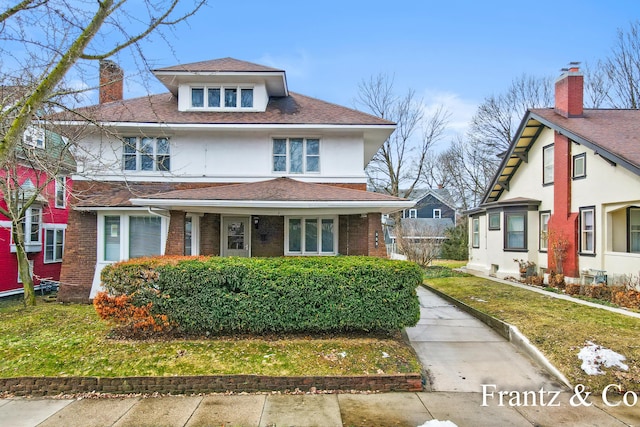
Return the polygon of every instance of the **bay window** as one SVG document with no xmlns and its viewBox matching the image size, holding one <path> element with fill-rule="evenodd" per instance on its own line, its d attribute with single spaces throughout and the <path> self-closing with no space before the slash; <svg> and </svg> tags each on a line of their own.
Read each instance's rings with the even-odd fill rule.
<svg viewBox="0 0 640 427">
<path fill-rule="evenodd" d="M 527 219 L 527 212 L 510 212 L 504 211 L 505 223 L 504 249 L 514 251 L 523 251 L 527 249 L 526 231 L 527 227 L 526 221 Z"/>
<path fill-rule="evenodd" d="M 337 253 L 337 219 L 334 217 L 291 217 L 286 219 L 285 254 L 290 255 L 299 255 L 316 254 L 333 255 Z"/>
<path fill-rule="evenodd" d="M 42 249 L 41 233 L 42 223 L 42 208 L 39 206 L 31 206 L 26 211 L 24 217 L 20 222 L 20 226 L 23 234 L 25 252 L 40 252 Z M 11 241 L 10 252 L 15 254 L 16 250 L 12 232 Z"/>
</svg>

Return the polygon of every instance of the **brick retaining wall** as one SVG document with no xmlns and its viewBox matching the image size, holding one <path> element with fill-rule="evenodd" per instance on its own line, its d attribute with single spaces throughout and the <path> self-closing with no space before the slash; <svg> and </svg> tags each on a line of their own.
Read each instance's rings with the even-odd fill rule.
<svg viewBox="0 0 640 427">
<path fill-rule="evenodd" d="M 30 395 L 37 396 L 96 392 L 101 393 L 126 394 L 131 393 L 161 393 L 184 394 L 226 392 L 293 391 L 297 389 L 304 392 L 309 391 L 313 388 L 320 390 L 347 391 L 413 392 L 422 391 L 422 376 L 417 374 L 408 374 L 364 376 L 277 377 L 254 375 L 184 376 L 172 377 L 123 377 L 111 378 L 89 377 L 32 377 L 0 378 L 0 391 L 20 396 Z"/>
</svg>

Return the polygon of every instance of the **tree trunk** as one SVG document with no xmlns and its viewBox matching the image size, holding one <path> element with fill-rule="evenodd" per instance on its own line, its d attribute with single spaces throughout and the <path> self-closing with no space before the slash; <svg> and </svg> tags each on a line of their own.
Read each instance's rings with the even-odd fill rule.
<svg viewBox="0 0 640 427">
<path fill-rule="evenodd" d="M 16 255 L 18 263 L 18 269 L 23 286 L 24 294 L 24 305 L 27 307 L 36 305 L 34 284 L 29 265 L 28 257 L 25 249 L 24 238 L 20 223 L 13 222 L 13 239 L 16 249 Z"/>
</svg>

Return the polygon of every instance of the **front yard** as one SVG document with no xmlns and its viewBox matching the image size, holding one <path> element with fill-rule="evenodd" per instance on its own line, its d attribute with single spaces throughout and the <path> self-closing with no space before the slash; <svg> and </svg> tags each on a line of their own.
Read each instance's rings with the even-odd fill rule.
<svg viewBox="0 0 640 427">
<path fill-rule="evenodd" d="M 621 384 L 624 390 L 640 390 L 640 319 L 559 299 L 478 277 L 445 277 L 440 270 L 436 269 L 435 278 L 429 278 L 425 281 L 431 286 L 481 311 L 515 326 L 565 375 L 572 384 L 583 384 L 591 389 L 600 391 L 609 384 Z M 588 341 L 612 350 L 626 357 L 625 363 L 629 366 L 629 371 L 624 371 L 614 368 L 605 369 L 605 375 L 587 375 L 581 368 L 582 361 L 578 358 L 578 354 Z"/>
<path fill-rule="evenodd" d="M 248 374 L 276 376 L 303 376 L 420 373 L 420 365 L 409 345 L 403 342 L 400 334 L 389 335 L 250 337 L 144 341 L 113 340 L 108 338 L 109 326 L 99 319 L 92 305 L 64 305 L 39 301 L 37 306 L 31 309 L 24 309 L 19 299 L 0 301 L 0 377 L 41 376 L 150 376 Z"/>
</svg>

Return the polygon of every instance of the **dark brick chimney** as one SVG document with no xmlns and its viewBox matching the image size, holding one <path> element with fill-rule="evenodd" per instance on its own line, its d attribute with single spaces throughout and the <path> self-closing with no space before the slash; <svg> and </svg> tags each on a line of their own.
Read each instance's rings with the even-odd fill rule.
<svg viewBox="0 0 640 427">
<path fill-rule="evenodd" d="M 576 117 L 583 117 L 583 83 L 584 78 L 576 63 L 572 63 L 555 82 L 555 112 L 567 118 Z"/>
<path fill-rule="evenodd" d="M 121 68 L 114 62 L 110 60 L 100 60 L 100 76 L 99 99 L 100 104 L 121 100 L 123 99 L 123 78 L 124 74 Z"/>
</svg>

